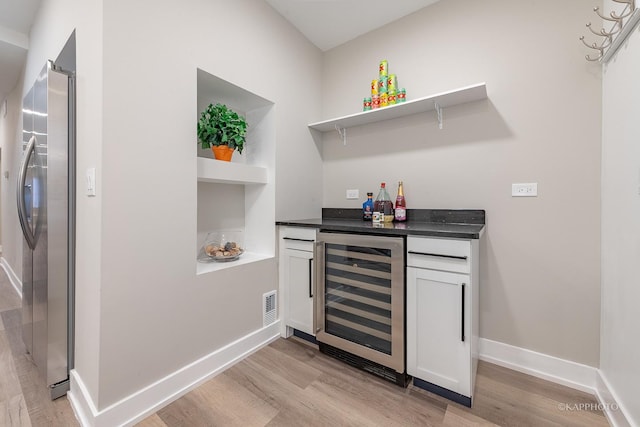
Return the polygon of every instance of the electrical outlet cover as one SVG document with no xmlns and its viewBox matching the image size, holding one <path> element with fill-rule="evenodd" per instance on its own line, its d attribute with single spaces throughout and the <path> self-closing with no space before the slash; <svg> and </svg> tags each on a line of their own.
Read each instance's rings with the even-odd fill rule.
<svg viewBox="0 0 640 427">
<path fill-rule="evenodd" d="M 537 197 L 537 183 L 513 183 L 512 186 L 512 197 Z"/>
<path fill-rule="evenodd" d="M 347 189 L 346 192 L 346 198 L 349 199 L 358 199 L 359 197 L 359 190 L 357 189 Z"/>
</svg>

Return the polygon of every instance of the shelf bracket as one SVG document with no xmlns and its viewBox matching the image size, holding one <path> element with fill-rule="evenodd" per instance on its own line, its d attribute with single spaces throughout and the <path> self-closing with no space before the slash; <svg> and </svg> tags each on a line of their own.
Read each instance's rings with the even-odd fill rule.
<svg viewBox="0 0 640 427">
<path fill-rule="evenodd" d="M 343 140 L 343 145 L 346 146 L 346 128 L 339 128 L 337 124 L 336 123 L 335 128 L 336 130 Z"/>
<path fill-rule="evenodd" d="M 434 107 L 436 112 L 438 123 L 439 129 L 442 130 L 443 128 L 443 118 L 442 109 L 440 105 L 435 101 L 434 102 Z"/>
</svg>

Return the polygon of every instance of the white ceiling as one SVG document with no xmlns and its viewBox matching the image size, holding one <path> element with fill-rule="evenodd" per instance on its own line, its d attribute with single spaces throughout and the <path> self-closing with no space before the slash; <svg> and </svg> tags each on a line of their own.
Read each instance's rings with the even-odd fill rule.
<svg viewBox="0 0 640 427">
<path fill-rule="evenodd" d="M 315 45 L 323 51 L 328 50 L 434 3 L 440 0 L 264 0 L 300 31 Z M 16 84 L 25 61 L 29 43 L 28 35 L 35 16 L 41 4 L 41 0 L 0 0 L 0 100 L 4 99 Z"/>
<path fill-rule="evenodd" d="M 3 100 L 14 87 L 17 82 L 26 58 L 29 41 L 29 32 L 36 14 L 40 6 L 41 0 L 0 0 L 0 100 Z"/>
<path fill-rule="evenodd" d="M 434 3 L 440 0 L 264 0 L 269 4 L 301 32 L 315 45 L 322 50 L 325 51 L 335 47 Z"/>
</svg>

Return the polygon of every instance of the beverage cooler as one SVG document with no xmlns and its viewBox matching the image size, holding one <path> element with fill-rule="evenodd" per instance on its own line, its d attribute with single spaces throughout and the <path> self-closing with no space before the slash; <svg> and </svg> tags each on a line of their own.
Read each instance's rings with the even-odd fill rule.
<svg viewBox="0 0 640 427">
<path fill-rule="evenodd" d="M 404 237 L 321 232 L 317 236 L 319 244 L 317 278 L 316 318 L 318 329 L 316 336 L 321 351 L 346 362 L 406 387 L 408 379 L 405 371 L 404 312 L 405 283 L 404 270 Z"/>
</svg>

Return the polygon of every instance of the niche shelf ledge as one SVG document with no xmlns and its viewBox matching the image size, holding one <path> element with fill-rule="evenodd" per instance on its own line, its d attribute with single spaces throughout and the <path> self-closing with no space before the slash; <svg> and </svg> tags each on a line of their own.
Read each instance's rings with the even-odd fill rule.
<svg viewBox="0 0 640 427">
<path fill-rule="evenodd" d="M 275 258 L 274 255 L 264 254 L 249 252 L 244 252 L 237 261 L 203 263 L 199 262 L 197 264 L 196 274 L 199 275 L 236 267 L 252 263 Z"/>
<path fill-rule="evenodd" d="M 486 86 L 484 82 L 473 85 L 424 97 L 398 104 L 386 107 L 357 113 L 328 120 L 309 124 L 308 127 L 322 132 L 334 131 L 337 129 L 345 129 L 351 127 L 369 124 L 386 120 L 393 119 L 410 115 L 432 111 L 466 103 L 482 100 L 487 98 Z"/>
<path fill-rule="evenodd" d="M 268 180 L 267 168 L 256 166 L 230 162 L 221 161 L 202 157 L 197 157 L 197 176 L 199 182 L 235 184 L 267 184 Z"/>
</svg>

